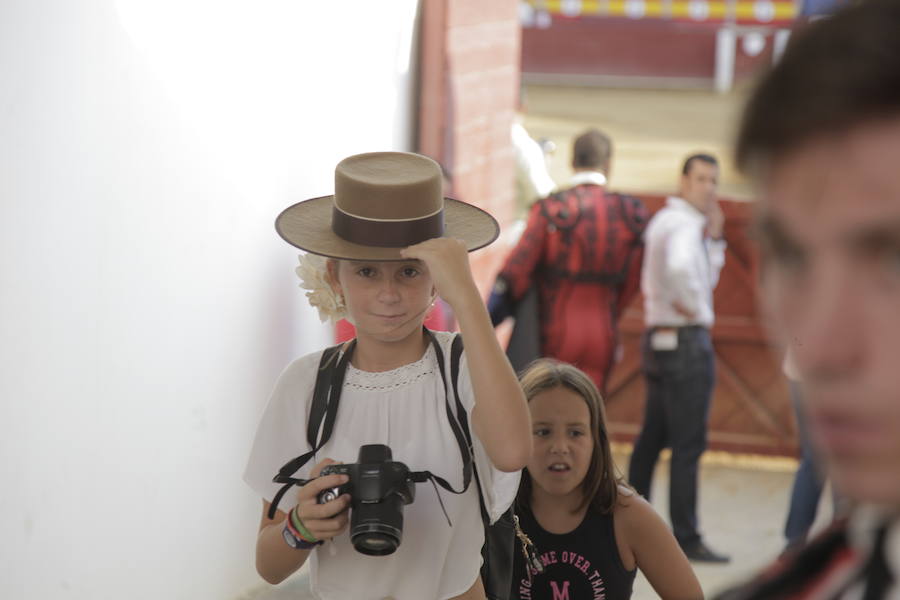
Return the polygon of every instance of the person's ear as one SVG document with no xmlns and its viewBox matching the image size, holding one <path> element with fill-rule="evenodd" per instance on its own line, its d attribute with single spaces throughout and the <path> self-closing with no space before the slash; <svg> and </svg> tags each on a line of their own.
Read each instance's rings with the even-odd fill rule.
<svg viewBox="0 0 900 600">
<path fill-rule="evenodd" d="M 333 290 L 337 295 L 342 296 L 343 294 L 338 274 L 339 265 L 337 260 L 329 257 L 326 261 L 326 275 L 327 281 Z"/>
</svg>

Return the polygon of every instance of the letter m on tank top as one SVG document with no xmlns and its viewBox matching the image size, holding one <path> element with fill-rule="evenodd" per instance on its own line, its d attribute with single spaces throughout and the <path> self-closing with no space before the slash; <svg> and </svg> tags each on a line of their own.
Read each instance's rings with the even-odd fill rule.
<svg viewBox="0 0 900 600">
<path fill-rule="evenodd" d="M 552 589 L 553 595 L 553 600 L 571 600 L 569 594 L 569 589 L 570 581 L 567 580 L 563 582 L 562 590 L 560 590 L 557 581 L 551 580 L 550 583 Z"/>
</svg>

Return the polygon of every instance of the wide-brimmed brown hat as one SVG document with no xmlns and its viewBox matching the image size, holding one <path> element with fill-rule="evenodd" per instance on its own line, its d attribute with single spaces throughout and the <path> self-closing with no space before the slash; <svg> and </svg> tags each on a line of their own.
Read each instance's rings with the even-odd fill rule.
<svg viewBox="0 0 900 600">
<path fill-rule="evenodd" d="M 434 160 L 418 154 L 401 152 L 377 152 L 354 155 L 346 158 L 335 167 L 335 194 L 302 201 L 287 208 L 276 218 L 276 230 L 288 243 L 308 252 L 329 257 L 351 260 L 402 260 L 400 249 L 436 237 L 453 237 L 464 241 L 469 251 L 483 247 L 494 241 L 499 235 L 499 225 L 491 215 L 479 208 L 458 200 L 442 197 L 442 170 Z"/>
</svg>

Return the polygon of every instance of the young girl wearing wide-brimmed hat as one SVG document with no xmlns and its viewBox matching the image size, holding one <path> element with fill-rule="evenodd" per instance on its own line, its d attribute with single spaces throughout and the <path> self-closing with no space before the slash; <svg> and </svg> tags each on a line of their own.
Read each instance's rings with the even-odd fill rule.
<svg viewBox="0 0 900 600">
<path fill-rule="evenodd" d="M 467 252 L 490 244 L 498 235 L 497 221 L 476 207 L 441 196 L 441 170 L 433 160 L 411 153 L 384 152 L 350 156 L 335 167 L 335 195 L 304 201 L 286 209 L 277 219 L 276 228 L 283 239 L 307 252 L 298 270 L 311 303 L 333 320 L 346 316 L 356 326 L 356 346 L 343 346 L 349 358 L 331 438 L 295 476 L 312 481 L 288 490 L 271 519 L 268 514 L 280 486 L 272 481 L 273 474 L 294 457 L 313 450 L 307 440 L 307 422 L 322 351 L 291 362 L 279 379 L 261 421 L 245 474 L 246 481 L 264 500 L 256 552 L 258 572 L 269 582 L 280 582 L 310 559 L 312 593 L 322 599 L 371 598 L 416 599 L 485 598 L 479 575 L 484 529 L 475 483 L 459 496 L 442 491 L 439 498 L 431 486 L 419 484 L 414 501 L 404 507 L 402 543 L 388 556 L 367 556 L 356 551 L 347 533 L 349 494 L 319 505 L 316 496 L 347 481 L 347 475 L 318 476 L 323 467 L 334 462 L 355 463 L 362 444 L 385 444 L 411 471 L 427 471 L 446 480 L 456 490 L 463 488 L 463 458 L 446 409 L 447 390 L 436 355 L 450 356 L 453 334 L 424 330 L 422 322 L 437 293 L 453 308 L 465 345 L 456 386 L 473 436 L 473 454 L 485 508 L 491 520 L 500 516 L 515 498 L 520 471 L 532 452 L 528 408 L 514 373 L 494 335 L 487 311 L 470 272 Z"/>
</svg>

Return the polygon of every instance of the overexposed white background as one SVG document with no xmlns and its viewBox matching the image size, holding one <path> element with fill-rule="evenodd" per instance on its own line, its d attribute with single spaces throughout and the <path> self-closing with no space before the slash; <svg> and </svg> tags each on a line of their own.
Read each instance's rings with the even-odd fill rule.
<svg viewBox="0 0 900 600">
<path fill-rule="evenodd" d="M 323 2 L 256 0 L 6 0 L 0 8 L 0 464 L 0 597 L 11 599 L 228 599 L 259 583 L 253 567 L 253 545 L 261 503 L 240 480 L 255 425 L 276 376 L 292 358 L 330 342 L 329 332 L 306 304 L 293 273 L 297 253 L 277 237 L 272 224 L 277 213 L 292 202 L 332 192 L 334 164 L 344 156 L 363 151 L 413 148 L 417 0 Z"/>
</svg>

